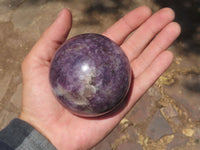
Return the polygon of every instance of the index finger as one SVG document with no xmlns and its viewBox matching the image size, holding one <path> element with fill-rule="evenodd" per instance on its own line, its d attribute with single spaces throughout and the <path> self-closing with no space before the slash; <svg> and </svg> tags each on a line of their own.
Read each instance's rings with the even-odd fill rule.
<svg viewBox="0 0 200 150">
<path fill-rule="evenodd" d="M 142 7 L 139 7 L 130 12 L 123 17 L 108 29 L 102 34 L 106 36 L 115 42 L 119 45 L 121 45 L 124 40 L 125 40 L 128 35 L 138 27 L 151 16 L 151 9 L 145 6 L 140 6 Z"/>
</svg>

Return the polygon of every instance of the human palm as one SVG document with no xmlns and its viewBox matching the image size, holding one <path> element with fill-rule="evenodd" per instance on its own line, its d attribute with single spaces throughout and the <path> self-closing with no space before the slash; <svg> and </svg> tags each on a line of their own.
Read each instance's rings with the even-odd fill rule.
<svg viewBox="0 0 200 150">
<path fill-rule="evenodd" d="M 127 104 L 118 112 L 101 117 L 95 118 L 89 118 L 79 117 L 73 114 L 60 105 L 52 93 L 49 82 L 49 69 L 52 58 L 56 50 L 66 39 L 71 27 L 71 13 L 65 8 L 51 26 L 46 30 L 27 56 L 26 57 L 22 65 L 23 83 L 23 104 L 20 118 L 28 122 L 40 132 L 59 150 L 70 149 L 88 149 L 95 145 L 109 133 L 119 122 L 132 107 L 134 104 L 156 80 L 169 66 L 173 59 L 173 54 L 166 50 L 177 37 L 180 33 L 180 27 L 177 23 L 173 22 L 174 14 L 172 10 L 168 8 L 165 8 L 152 15 L 150 9 L 146 7 L 139 7 L 126 15 L 107 30 L 103 34 L 111 39 L 120 45 L 129 59 L 133 74 L 134 80 L 131 87 L 127 101 Z M 125 40 L 128 36 L 130 37 L 126 40 Z"/>
</svg>

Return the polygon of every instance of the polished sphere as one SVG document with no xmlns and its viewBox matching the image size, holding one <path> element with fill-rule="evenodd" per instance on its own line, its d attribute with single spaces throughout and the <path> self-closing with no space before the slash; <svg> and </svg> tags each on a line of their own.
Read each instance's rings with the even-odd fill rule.
<svg viewBox="0 0 200 150">
<path fill-rule="evenodd" d="M 120 47 L 112 41 L 106 37 L 101 35 L 92 33 L 82 34 L 74 37 L 68 40 L 59 48 L 54 57 L 51 64 L 50 71 L 50 83 L 52 87 L 54 94 L 62 105 L 73 113 L 79 116 L 89 117 L 93 117 L 102 115 L 111 111 L 123 101 L 128 92 L 130 86 L 131 80 L 131 72 L 130 65 L 128 59 Z"/>
</svg>

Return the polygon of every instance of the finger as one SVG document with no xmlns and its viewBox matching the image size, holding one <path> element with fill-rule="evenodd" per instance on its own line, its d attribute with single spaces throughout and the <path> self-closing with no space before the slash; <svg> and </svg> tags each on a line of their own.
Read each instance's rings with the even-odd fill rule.
<svg viewBox="0 0 200 150">
<path fill-rule="evenodd" d="M 128 57 L 130 61 L 131 61 L 140 55 L 141 52 L 154 37 L 158 32 L 174 19 L 175 16 L 173 10 L 169 8 L 163 8 L 152 16 L 136 30 L 130 38 L 122 44 L 122 49 L 124 50 Z"/>
<path fill-rule="evenodd" d="M 151 11 L 150 8 L 146 7 L 147 6 L 143 6 L 138 8 L 137 8 L 126 15 L 113 25 L 107 30 L 103 33 L 106 36 L 120 45 L 130 33 L 140 25 L 151 15 Z"/>
<path fill-rule="evenodd" d="M 172 43 L 180 34 L 181 30 L 180 25 L 174 22 L 173 22 L 169 24 L 155 37 L 155 38 L 141 54 L 141 55 L 132 62 L 131 65 L 134 70 L 134 76 L 136 77 L 140 75 L 153 61 L 160 53 L 168 48 Z"/>
<path fill-rule="evenodd" d="M 165 51 L 161 53 L 152 63 L 141 75 L 136 78 L 135 79 L 134 88 L 133 86 L 135 95 L 140 95 L 150 87 L 162 74 L 165 70 L 169 67 L 173 60 L 173 56 L 172 52 L 169 51 Z"/>
<path fill-rule="evenodd" d="M 165 51 L 161 53 L 152 63 L 141 75 L 134 79 L 133 84 L 133 89 L 130 96 L 130 101 L 128 104 L 127 108 L 126 108 L 125 112 L 131 109 L 131 108 L 136 101 L 137 100 L 152 86 L 155 82 L 166 70 L 169 67 L 173 60 L 173 54 L 169 51 Z"/>
<path fill-rule="evenodd" d="M 72 24 L 71 17 L 72 19 L 70 11 L 66 9 L 63 9 L 60 13 L 56 20 L 48 27 L 42 35 L 38 42 L 35 45 L 31 51 L 30 54 L 41 60 L 45 60 L 47 61 L 51 60 L 52 56 L 54 55 L 55 51 L 66 39 L 69 32 L 71 28 L 71 22 Z"/>
</svg>

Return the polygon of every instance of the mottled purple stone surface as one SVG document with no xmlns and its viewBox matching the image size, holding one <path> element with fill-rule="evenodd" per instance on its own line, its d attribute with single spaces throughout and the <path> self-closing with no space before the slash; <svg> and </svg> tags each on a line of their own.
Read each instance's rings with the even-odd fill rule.
<svg viewBox="0 0 200 150">
<path fill-rule="evenodd" d="M 131 71 L 128 59 L 123 52 L 121 48 L 109 39 L 99 34 L 90 33 L 76 36 L 66 41 L 58 50 L 55 55 L 51 65 L 50 72 L 50 82 L 54 93 L 58 100 L 68 109 L 74 113 L 80 116 L 85 116 L 90 117 L 99 116 L 104 114 L 110 111 L 123 101 L 128 91 L 130 85 L 131 79 Z"/>
</svg>

